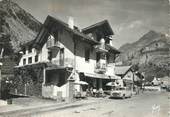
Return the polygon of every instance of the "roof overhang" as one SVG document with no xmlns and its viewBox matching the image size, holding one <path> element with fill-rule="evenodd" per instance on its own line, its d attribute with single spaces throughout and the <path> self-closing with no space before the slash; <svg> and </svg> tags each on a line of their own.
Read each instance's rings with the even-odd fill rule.
<svg viewBox="0 0 170 117">
<path fill-rule="evenodd" d="M 91 73 L 84 73 L 84 75 L 91 78 L 104 79 L 110 79 L 110 77 L 104 74 Z"/>
<path fill-rule="evenodd" d="M 117 54 L 120 54 L 121 52 L 119 50 L 108 44 L 106 44 L 106 49 L 110 51 L 109 52 Z"/>
<path fill-rule="evenodd" d="M 41 29 L 35 40 L 35 42 L 34 46 L 36 47 L 37 46 L 41 46 L 38 48 L 41 48 L 47 40 L 49 33 L 53 32 L 52 31 L 52 27 L 53 28 L 55 27 L 56 29 L 54 30 L 64 29 L 69 32 L 73 34 L 73 36 L 77 36 L 82 38 L 79 38 L 84 41 L 85 41 L 89 42 L 93 44 L 97 44 L 97 42 L 96 41 L 92 39 L 88 36 L 81 32 L 75 29 L 72 29 L 67 26 L 69 25 L 64 22 L 51 16 L 47 16 L 46 20 L 45 20 L 44 24 L 43 24 Z"/>
<path fill-rule="evenodd" d="M 86 33 L 91 33 L 93 31 L 97 29 L 101 30 L 104 34 L 105 36 L 114 35 L 114 33 L 108 21 L 106 20 L 99 22 L 93 25 L 87 27 L 83 29 L 82 30 L 83 33 L 88 34 Z"/>
</svg>

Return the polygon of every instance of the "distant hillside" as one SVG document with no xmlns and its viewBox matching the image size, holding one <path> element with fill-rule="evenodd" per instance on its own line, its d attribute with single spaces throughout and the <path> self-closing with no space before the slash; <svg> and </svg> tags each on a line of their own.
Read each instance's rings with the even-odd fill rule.
<svg viewBox="0 0 170 117">
<path fill-rule="evenodd" d="M 24 10 L 19 6 L 15 3 L 10 1 L 11 0 L 3 0 L 1 1 L 0 2 L 0 52 L 2 51 L 2 47 L 4 49 L 3 56 L 3 58 L 0 58 L 0 62 L 4 63 L 3 64 L 2 69 L 2 77 L 5 78 L 13 76 L 13 67 L 18 64 L 16 64 L 18 59 L 14 57 L 17 55 L 13 54 L 20 49 L 20 45 L 29 41 L 35 39 L 36 36 L 40 28 L 41 24 L 41 23 L 34 18 L 34 17 Z"/>
<path fill-rule="evenodd" d="M 39 21 L 38 21 L 31 15 L 20 7 L 15 3 L 10 1 L 11 0 L 2 0 L 0 3 L 0 40 L 0 49 L 3 47 L 5 47 L 5 51 L 9 51 L 11 47 L 7 47 L 6 43 L 9 42 L 8 46 L 12 46 L 13 51 L 17 51 L 19 49 L 20 45 L 21 44 L 34 39 L 36 35 L 40 28 L 41 24 Z M 8 54 L 8 52 L 4 52 L 7 54 Z"/>
<path fill-rule="evenodd" d="M 129 44 L 126 44 L 119 48 L 122 53 L 118 58 L 117 61 L 122 61 L 124 65 L 136 65 L 138 66 L 140 71 L 145 72 L 148 77 L 152 77 L 155 76 L 160 77 L 169 75 L 170 61 L 170 44 L 169 46 L 170 39 L 163 34 L 155 31 L 150 31 L 143 36 L 137 41 L 133 43 Z"/>
</svg>

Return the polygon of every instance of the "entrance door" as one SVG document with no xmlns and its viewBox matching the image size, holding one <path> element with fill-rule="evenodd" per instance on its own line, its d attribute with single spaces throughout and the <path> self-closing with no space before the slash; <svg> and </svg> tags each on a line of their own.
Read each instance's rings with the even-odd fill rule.
<svg viewBox="0 0 170 117">
<path fill-rule="evenodd" d="M 59 59 L 60 63 L 60 66 L 64 66 L 64 48 L 60 49 L 60 61 Z"/>
</svg>

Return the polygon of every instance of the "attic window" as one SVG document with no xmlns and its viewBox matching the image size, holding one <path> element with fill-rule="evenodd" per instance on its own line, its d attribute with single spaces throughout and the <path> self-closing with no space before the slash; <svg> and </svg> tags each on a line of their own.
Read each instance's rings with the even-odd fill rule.
<svg viewBox="0 0 170 117">
<path fill-rule="evenodd" d="M 26 59 L 23 59 L 23 65 L 27 64 L 26 63 Z"/>
<path fill-rule="evenodd" d="M 28 59 L 28 63 L 31 64 L 32 62 L 32 57 L 29 57 Z"/>
</svg>

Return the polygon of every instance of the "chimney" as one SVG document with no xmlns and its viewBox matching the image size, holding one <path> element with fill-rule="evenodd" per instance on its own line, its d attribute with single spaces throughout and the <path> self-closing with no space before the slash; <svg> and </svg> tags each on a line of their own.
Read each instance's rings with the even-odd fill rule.
<svg viewBox="0 0 170 117">
<path fill-rule="evenodd" d="M 74 18 L 73 17 L 69 17 L 68 22 L 68 24 L 69 28 L 74 29 Z"/>
</svg>

